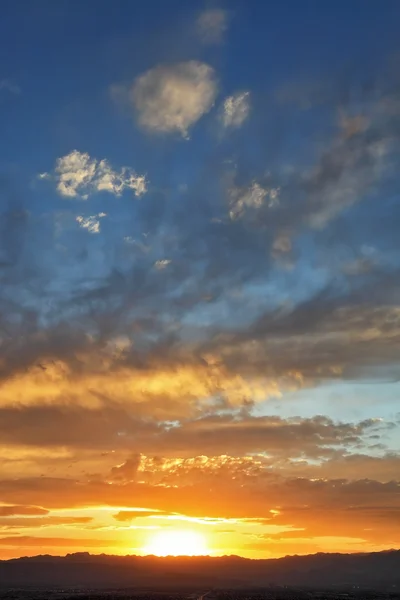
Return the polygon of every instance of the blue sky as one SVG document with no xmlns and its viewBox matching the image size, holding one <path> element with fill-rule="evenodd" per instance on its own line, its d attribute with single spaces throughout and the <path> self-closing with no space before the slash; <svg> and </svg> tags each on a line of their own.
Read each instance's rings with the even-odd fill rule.
<svg viewBox="0 0 400 600">
<path fill-rule="evenodd" d="M 272 470 L 288 481 L 297 476 L 329 480 L 342 474 L 348 485 L 362 477 L 382 485 L 398 477 L 400 442 L 399 378 L 400 306 L 399 180 L 400 88 L 398 33 L 400 5 L 396 0 L 374 1 L 187 2 L 29 1 L 5 2 L 0 23 L 0 212 L 0 351 L 1 401 L 0 452 L 16 454 L 12 462 L 19 478 L 56 474 L 74 482 L 94 475 L 125 489 L 132 463 L 151 486 L 154 456 L 185 461 L 206 455 L 213 468 L 222 457 L 261 460 L 264 476 Z M 62 423 L 85 423 L 72 438 Z M 9 473 L 6 465 L 0 479 L 0 500 Z M 181 486 L 195 485 L 186 470 Z M 391 539 L 369 539 L 377 547 Z M 48 435 L 49 426 L 60 439 Z"/>
</svg>

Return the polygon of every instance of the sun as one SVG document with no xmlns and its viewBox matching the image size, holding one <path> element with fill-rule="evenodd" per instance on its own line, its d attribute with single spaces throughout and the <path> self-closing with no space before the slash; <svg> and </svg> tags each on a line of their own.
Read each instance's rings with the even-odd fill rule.
<svg viewBox="0 0 400 600">
<path fill-rule="evenodd" d="M 189 530 L 173 530 L 169 531 L 160 531 L 150 538 L 148 544 L 143 547 L 144 554 L 150 554 L 158 556 L 200 556 L 209 554 L 205 538 L 201 533 Z"/>
</svg>

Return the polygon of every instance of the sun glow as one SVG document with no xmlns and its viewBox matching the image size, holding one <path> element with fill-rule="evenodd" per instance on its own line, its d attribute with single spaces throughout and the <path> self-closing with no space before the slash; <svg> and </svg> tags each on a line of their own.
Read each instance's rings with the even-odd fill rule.
<svg viewBox="0 0 400 600">
<path fill-rule="evenodd" d="M 162 531 L 157 533 L 151 537 L 147 545 L 143 547 L 144 554 L 150 554 L 158 556 L 184 556 L 182 555 L 193 556 L 207 555 L 210 553 L 207 547 L 205 537 L 200 533 L 189 530 L 173 530 L 169 531 Z"/>
</svg>

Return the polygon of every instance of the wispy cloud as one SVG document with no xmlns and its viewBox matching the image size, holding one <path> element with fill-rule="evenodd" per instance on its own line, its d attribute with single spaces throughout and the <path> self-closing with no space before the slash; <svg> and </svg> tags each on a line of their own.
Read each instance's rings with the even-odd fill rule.
<svg viewBox="0 0 400 600">
<path fill-rule="evenodd" d="M 279 188 L 263 188 L 258 182 L 254 182 L 246 189 L 234 187 L 229 190 L 229 197 L 230 209 L 229 214 L 231 219 L 237 219 L 244 215 L 246 210 L 258 210 L 265 204 L 271 207 L 277 202 L 279 195 Z"/>
<path fill-rule="evenodd" d="M 206 44 L 216 44 L 221 43 L 228 26 L 228 13 L 226 10 L 219 8 L 211 8 L 205 10 L 199 14 L 196 22 L 197 32 L 201 40 Z"/>
<path fill-rule="evenodd" d="M 223 103 L 221 117 L 224 127 L 229 128 L 236 128 L 241 126 L 248 117 L 250 112 L 250 92 L 246 91 L 247 92 L 240 92 L 226 98 Z"/>
</svg>

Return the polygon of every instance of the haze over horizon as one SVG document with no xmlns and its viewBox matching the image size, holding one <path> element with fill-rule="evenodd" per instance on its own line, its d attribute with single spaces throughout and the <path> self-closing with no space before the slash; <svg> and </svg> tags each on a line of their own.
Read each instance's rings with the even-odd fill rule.
<svg viewBox="0 0 400 600">
<path fill-rule="evenodd" d="M 400 538 L 400 219 L 399 174 L 400 104 L 399 1 L 320 2 L 305 0 L 207 2 L 103 0 L 85 2 L 5 0 L 0 21 L 0 126 L 3 141 L 0 153 L 0 559 L 49 553 L 235 555 L 257 559 L 320 552 L 374 552 L 398 547 Z"/>
</svg>

